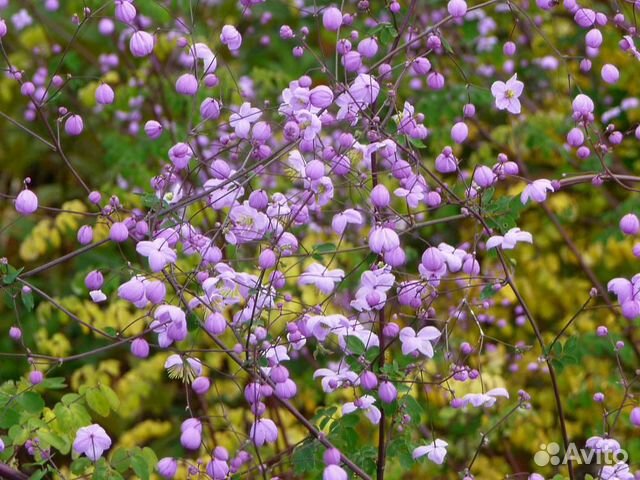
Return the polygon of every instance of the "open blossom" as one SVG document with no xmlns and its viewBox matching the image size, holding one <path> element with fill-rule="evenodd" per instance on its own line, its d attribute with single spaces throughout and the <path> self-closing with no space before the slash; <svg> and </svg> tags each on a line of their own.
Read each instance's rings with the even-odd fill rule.
<svg viewBox="0 0 640 480">
<path fill-rule="evenodd" d="M 486 244 L 487 250 L 500 246 L 504 249 L 513 249 L 517 243 L 523 242 L 528 243 L 533 243 L 533 241 L 531 233 L 524 231 L 517 227 L 514 227 L 507 232 L 504 236 L 496 235 L 489 238 Z"/>
<path fill-rule="evenodd" d="M 413 450 L 412 456 L 415 460 L 427 454 L 427 458 L 434 463 L 440 465 L 444 462 L 445 457 L 447 453 L 446 447 L 448 446 L 448 443 L 443 440 L 439 439 L 435 439 L 432 443 L 422 446 L 418 447 Z"/>
<path fill-rule="evenodd" d="M 409 327 L 404 327 L 400 332 L 399 336 L 402 347 L 403 354 L 407 355 L 416 351 L 429 358 L 433 358 L 434 354 L 432 343 L 438 340 L 442 333 L 436 328 L 432 326 L 428 326 L 421 329 L 417 334 L 413 328 Z"/>
<path fill-rule="evenodd" d="M 136 251 L 143 256 L 148 257 L 149 265 L 153 272 L 159 272 L 168 265 L 176 262 L 177 256 L 176 252 L 168 246 L 166 239 L 159 238 L 152 241 L 140 241 L 136 246 Z"/>
<path fill-rule="evenodd" d="M 608 291 L 615 294 L 622 309 L 622 313 L 624 317 L 630 320 L 634 320 L 640 316 L 640 274 L 635 274 L 631 280 L 624 278 L 615 278 L 609 281 L 607 285 Z"/>
<path fill-rule="evenodd" d="M 176 378 L 189 382 L 202 374 L 202 365 L 200 361 L 194 358 L 189 357 L 185 358 L 177 354 L 170 355 L 165 362 L 164 367 L 167 371 L 169 378 L 175 379 Z"/>
<path fill-rule="evenodd" d="M 521 105 L 519 100 L 524 88 L 524 84 L 520 81 L 517 80 L 517 74 L 514 74 L 506 83 L 501 81 L 496 81 L 492 84 L 491 89 L 493 97 L 494 95 L 496 107 L 500 110 L 507 110 L 513 114 L 519 114 L 521 111 Z"/>
<path fill-rule="evenodd" d="M 321 368 L 316 370 L 313 375 L 313 379 L 321 378 L 321 385 L 324 392 L 330 393 L 344 386 L 352 386 L 358 384 L 358 375 L 352 371 L 345 365 L 334 364 L 329 366 L 333 368 Z"/>
<path fill-rule="evenodd" d="M 175 341 L 181 341 L 185 339 L 188 333 L 185 313 L 180 308 L 170 305 L 161 305 L 155 311 L 154 317 L 155 321 L 151 322 L 150 327 L 154 332 L 158 334 L 158 343 L 163 349 L 169 346 Z"/>
<path fill-rule="evenodd" d="M 278 431 L 276 425 L 272 420 L 263 418 L 255 422 L 252 426 L 250 430 L 249 436 L 258 447 L 262 446 L 266 443 L 274 443 L 278 437 Z"/>
<path fill-rule="evenodd" d="M 352 413 L 358 410 L 362 410 L 365 414 L 372 424 L 379 424 L 381 417 L 381 413 L 375 404 L 375 398 L 370 395 L 365 395 L 352 402 L 348 402 L 343 405 L 342 412 L 345 415 Z"/>
<path fill-rule="evenodd" d="M 620 461 L 613 465 L 607 465 L 603 466 L 599 476 L 604 480 L 634 480 L 636 477 L 630 470 L 629 466 L 624 462 Z"/>
<path fill-rule="evenodd" d="M 93 424 L 85 427 L 82 427 L 77 431 L 73 445 L 74 451 L 85 455 L 94 462 L 101 457 L 104 451 L 110 448 L 112 442 L 105 430 L 99 424 Z"/>
<path fill-rule="evenodd" d="M 236 135 L 240 138 L 246 139 L 249 138 L 249 134 L 252 124 L 258 121 L 262 115 L 260 109 L 252 107 L 249 102 L 244 102 L 241 106 L 237 113 L 231 114 L 229 123 L 232 128 L 234 128 Z"/>
<path fill-rule="evenodd" d="M 470 393 L 465 395 L 462 399 L 462 407 L 466 406 L 470 404 L 475 407 L 485 406 L 489 407 L 493 406 L 496 402 L 498 397 L 502 397 L 509 398 L 508 392 L 503 388 L 497 388 L 489 390 L 485 393 Z"/>
<path fill-rule="evenodd" d="M 384 227 L 374 227 L 369 234 L 369 246 L 371 251 L 378 254 L 387 252 L 399 247 L 400 243 L 398 234 L 390 228 Z"/>
<path fill-rule="evenodd" d="M 555 190 L 550 180 L 544 179 L 538 179 L 527 185 L 521 195 L 521 200 L 522 204 L 526 204 L 530 199 L 538 203 L 542 202 L 547 199 L 547 191 L 554 192 Z"/>
<path fill-rule="evenodd" d="M 337 214 L 333 217 L 332 224 L 332 228 L 337 234 L 342 235 L 346 229 L 347 224 L 362 225 L 363 221 L 362 216 L 359 212 L 353 209 L 347 209 Z"/>
<path fill-rule="evenodd" d="M 318 263 L 312 263 L 300 277 L 299 282 L 300 285 L 315 285 L 323 294 L 328 294 L 332 292 L 337 284 L 341 282 L 345 275 L 344 271 L 340 269 L 329 270 L 328 268 Z"/>
<path fill-rule="evenodd" d="M 351 302 L 351 306 L 358 311 L 369 311 L 373 309 L 379 310 L 383 308 L 387 300 L 387 296 L 386 292 L 393 286 L 396 277 L 390 272 L 390 268 L 380 268 L 374 271 L 369 270 L 364 272 L 361 277 L 360 286 L 356 293 L 356 298 Z"/>
<path fill-rule="evenodd" d="M 226 236 L 227 241 L 233 244 L 241 244 L 261 239 L 265 233 L 269 223 L 268 217 L 263 213 L 251 207 L 246 203 L 233 207 L 229 213 L 229 217 L 233 224 L 230 230 Z"/>
</svg>

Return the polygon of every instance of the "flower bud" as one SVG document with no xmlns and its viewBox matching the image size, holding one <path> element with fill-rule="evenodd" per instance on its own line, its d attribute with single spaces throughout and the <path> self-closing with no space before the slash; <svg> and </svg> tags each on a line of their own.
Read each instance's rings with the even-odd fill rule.
<svg viewBox="0 0 640 480">
<path fill-rule="evenodd" d="M 640 230 L 640 221 L 635 214 L 630 213 L 622 217 L 619 223 L 619 226 L 623 234 L 628 235 L 636 235 Z"/>
<path fill-rule="evenodd" d="M 78 242 L 82 245 L 86 245 L 90 244 L 93 240 L 93 228 L 88 225 L 84 225 L 80 227 L 77 233 L 77 238 Z M 94 288 L 90 290 L 95 290 Z"/>
<path fill-rule="evenodd" d="M 338 31 L 341 26 L 343 21 L 343 17 L 341 11 L 337 8 L 332 6 L 324 10 L 323 14 L 322 21 L 324 28 L 330 31 Z"/>
<path fill-rule="evenodd" d="M 131 36 L 129 46 L 130 50 L 133 56 L 138 57 L 143 57 L 149 55 L 153 51 L 154 45 L 154 37 L 150 34 L 144 31 L 137 31 Z"/>
<path fill-rule="evenodd" d="M 174 458 L 168 457 L 164 457 L 158 461 L 157 468 L 159 474 L 164 478 L 168 479 L 172 479 L 176 475 L 177 469 L 177 462 Z"/>
<path fill-rule="evenodd" d="M 83 120 L 81 116 L 76 114 L 72 114 L 66 119 L 64 127 L 67 134 L 71 136 L 76 136 L 81 134 L 83 130 L 84 126 L 83 124 Z"/>
<path fill-rule="evenodd" d="M 25 189 L 20 192 L 16 198 L 15 203 L 15 207 L 16 211 L 22 215 L 29 215 L 33 213 L 37 210 L 38 206 L 38 199 L 35 193 L 30 190 Z"/>
<path fill-rule="evenodd" d="M 386 403 L 392 403 L 397 397 L 397 391 L 395 387 L 390 381 L 384 381 L 379 384 L 378 393 L 381 400 Z"/>
<path fill-rule="evenodd" d="M 149 357 L 150 348 L 148 343 L 145 339 L 141 338 L 137 338 L 132 341 L 130 349 L 132 354 L 137 357 L 143 359 Z"/>
</svg>

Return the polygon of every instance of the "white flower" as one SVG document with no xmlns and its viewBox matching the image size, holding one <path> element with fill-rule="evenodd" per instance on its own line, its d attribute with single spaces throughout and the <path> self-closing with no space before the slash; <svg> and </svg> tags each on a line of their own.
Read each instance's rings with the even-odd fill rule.
<svg viewBox="0 0 640 480">
<path fill-rule="evenodd" d="M 509 398 L 508 392 L 503 388 L 496 388 L 483 393 L 476 394 L 472 393 L 466 394 L 462 399 L 462 406 L 466 406 L 470 404 L 475 407 L 485 406 L 489 407 L 493 406 L 496 402 L 498 397 L 502 397 Z"/>
<path fill-rule="evenodd" d="M 447 453 L 446 447 L 448 446 L 448 443 L 440 439 L 436 439 L 430 444 L 418 447 L 414 449 L 412 455 L 414 460 L 419 458 L 427 454 L 428 459 L 434 463 L 440 465 L 444 462 L 445 457 Z"/>
<path fill-rule="evenodd" d="M 486 244 L 486 250 L 500 246 L 505 250 L 514 248 L 517 243 L 523 242 L 532 244 L 533 241 L 531 233 L 524 231 L 517 227 L 516 227 L 509 230 L 504 236 L 496 235 L 489 238 Z"/>
<path fill-rule="evenodd" d="M 416 334 L 415 330 L 410 327 L 406 327 L 400 330 L 399 337 L 402 344 L 402 351 L 405 356 L 417 350 L 422 354 L 431 359 L 434 355 L 433 347 L 431 343 L 432 341 L 436 341 L 440 337 L 441 333 L 438 329 L 432 326 L 428 326 L 423 328 Z"/>
<path fill-rule="evenodd" d="M 344 271 L 340 269 L 329 270 L 319 263 L 313 263 L 308 268 L 300 277 L 299 282 L 300 285 L 314 285 L 323 293 L 328 294 L 332 292 L 337 284 L 341 282 L 345 275 Z"/>
<path fill-rule="evenodd" d="M 348 402 L 343 405 L 342 412 L 345 415 L 352 413 L 359 409 L 363 411 L 372 424 L 378 424 L 381 418 L 381 412 L 375 405 L 375 398 L 370 395 L 364 395 L 356 400 L 355 402 Z"/>
</svg>

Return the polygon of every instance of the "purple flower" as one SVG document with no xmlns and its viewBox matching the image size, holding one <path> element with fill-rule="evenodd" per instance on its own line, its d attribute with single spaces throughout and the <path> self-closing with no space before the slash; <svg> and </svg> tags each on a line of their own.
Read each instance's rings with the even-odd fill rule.
<svg viewBox="0 0 640 480">
<path fill-rule="evenodd" d="M 399 336 L 402 347 L 402 351 L 404 355 L 409 355 L 416 351 L 429 358 L 433 358 L 434 354 L 432 343 L 438 340 L 442 333 L 436 328 L 432 326 L 428 326 L 421 329 L 417 334 L 413 328 L 409 327 L 404 327 L 400 332 Z"/>
<path fill-rule="evenodd" d="M 181 428 L 180 444 L 186 449 L 191 450 L 198 450 L 202 442 L 202 425 L 199 419 L 193 418 L 189 418 L 182 423 Z"/>
<path fill-rule="evenodd" d="M 343 404 L 342 410 L 343 416 L 354 412 L 358 410 L 362 410 L 367 418 L 375 425 L 379 423 L 381 418 L 381 412 L 375 405 L 375 398 L 370 395 L 365 395 L 352 402 L 348 402 Z"/>
<path fill-rule="evenodd" d="M 390 382 L 385 380 L 379 384 L 378 391 L 379 396 L 381 400 L 385 403 L 391 403 L 396 400 L 397 396 L 397 390 L 394 385 Z"/>
<path fill-rule="evenodd" d="M 384 227 L 375 227 L 370 231 L 368 242 L 371 251 L 379 254 L 394 250 L 400 246 L 400 241 L 396 232 L 390 228 Z"/>
<path fill-rule="evenodd" d="M 175 87 L 178 94 L 189 96 L 193 96 L 196 95 L 198 88 L 198 80 L 193 74 L 187 73 L 180 76 L 176 81 Z"/>
<path fill-rule="evenodd" d="M 338 465 L 332 464 L 325 467 L 323 474 L 322 480 L 348 480 L 348 475 L 346 471 Z"/>
<path fill-rule="evenodd" d="M 551 181 L 546 179 L 538 179 L 527 185 L 522 193 L 520 197 L 522 204 L 526 204 L 530 199 L 538 203 L 545 201 L 547 196 L 547 191 L 553 192 L 555 191 Z"/>
<path fill-rule="evenodd" d="M 134 32 L 130 39 L 129 46 L 131 53 L 136 57 L 143 57 L 149 55 L 153 51 L 154 45 L 154 37 L 150 34 L 144 31 L 138 31 Z"/>
<path fill-rule="evenodd" d="M 242 43 L 242 36 L 234 26 L 230 25 L 225 25 L 222 29 L 220 37 L 221 42 L 229 48 L 229 50 L 234 51 L 239 49 Z"/>
<path fill-rule="evenodd" d="M 257 447 L 261 447 L 266 443 L 274 443 L 278 437 L 278 431 L 276 425 L 272 420 L 263 418 L 255 422 L 251 427 L 249 435 Z"/>
<path fill-rule="evenodd" d="M 496 180 L 496 176 L 492 169 L 486 166 L 483 165 L 476 167 L 473 178 L 475 182 L 479 187 L 483 188 L 487 188 L 491 186 Z"/>
<path fill-rule="evenodd" d="M 500 246 L 504 249 L 513 249 L 517 243 L 525 242 L 526 243 L 533 243 L 532 235 L 528 232 L 524 231 L 517 227 L 511 229 L 503 236 L 498 235 L 492 236 L 487 240 L 486 247 L 487 250 Z"/>
<path fill-rule="evenodd" d="M 110 239 L 115 242 L 120 243 L 125 241 L 128 239 L 129 233 L 127 226 L 124 222 L 114 222 L 110 228 Z"/>
<path fill-rule="evenodd" d="M 467 3 L 463 0 L 450 0 L 447 5 L 447 9 L 450 15 L 455 18 L 463 18 L 467 11 Z"/>
<path fill-rule="evenodd" d="M 67 134 L 71 136 L 77 136 L 81 134 L 84 127 L 83 120 L 81 116 L 76 114 L 72 114 L 67 117 L 64 127 Z"/>
<path fill-rule="evenodd" d="M 345 275 L 344 270 L 338 269 L 330 270 L 318 263 L 312 263 L 300 277 L 299 281 L 299 285 L 313 285 L 324 294 L 328 294 L 332 292 L 337 284 L 341 282 Z"/>
<path fill-rule="evenodd" d="M 152 241 L 140 241 L 136 246 L 136 251 L 141 255 L 148 258 L 150 268 L 154 272 L 161 272 L 167 265 L 175 263 L 177 259 L 177 255 L 175 251 L 169 247 L 166 239 L 159 238 Z"/>
<path fill-rule="evenodd" d="M 164 478 L 168 479 L 172 479 L 176 475 L 177 469 L 177 462 L 174 458 L 168 457 L 164 457 L 158 461 L 157 468 L 159 474 Z"/>
<path fill-rule="evenodd" d="M 619 223 L 619 227 L 623 234 L 628 235 L 637 235 L 640 231 L 640 221 L 636 215 L 632 213 L 628 213 L 622 217 Z"/>
<path fill-rule="evenodd" d="M 269 218 L 264 214 L 251 207 L 246 203 L 233 207 L 229 213 L 229 219 L 234 223 L 226 236 L 227 241 L 233 244 L 240 244 L 258 240 L 263 237 L 269 224 Z"/>
<path fill-rule="evenodd" d="M 341 12 L 338 8 L 334 7 L 330 7 L 325 9 L 323 13 L 322 20 L 323 25 L 327 30 L 332 31 L 338 31 L 342 24 L 343 16 Z"/>
<path fill-rule="evenodd" d="M 150 325 L 154 332 L 158 334 L 158 343 L 163 349 L 169 346 L 175 341 L 181 341 L 185 339 L 188 333 L 185 313 L 180 308 L 169 305 L 161 305 L 156 310 L 154 314 L 154 320 Z"/>
<path fill-rule="evenodd" d="M 251 125 L 259 120 L 262 114 L 260 109 L 251 107 L 251 103 L 244 102 L 237 113 L 233 113 L 230 117 L 229 125 L 235 130 L 236 135 L 240 138 L 246 139 L 249 138 L 249 134 L 251 127 Z"/>
<path fill-rule="evenodd" d="M 95 97 L 98 104 L 105 105 L 112 104 L 115 98 L 115 94 L 112 88 L 108 84 L 104 83 L 96 88 Z"/>
<path fill-rule="evenodd" d="M 451 130 L 451 136 L 454 142 L 459 144 L 463 143 L 466 139 L 468 135 L 468 129 L 467 125 L 463 122 L 458 122 L 454 124 Z"/>
<path fill-rule="evenodd" d="M 630 420 L 632 424 L 636 427 L 640 427 L 640 407 L 637 407 L 633 408 L 630 414 Z"/>
<path fill-rule="evenodd" d="M 445 457 L 447 453 L 446 447 L 448 446 L 448 443 L 440 439 L 435 439 L 432 443 L 422 446 L 418 447 L 413 450 L 412 456 L 415 460 L 427 454 L 427 458 L 434 463 L 440 465 L 444 462 Z"/>
<path fill-rule="evenodd" d="M 514 74 L 506 83 L 501 81 L 495 81 L 491 87 L 491 92 L 495 99 L 496 107 L 500 110 L 507 110 L 513 114 L 519 114 L 521 111 L 521 105 L 518 99 L 523 92 L 524 84 L 517 80 L 517 74 Z"/>
<path fill-rule="evenodd" d="M 620 72 L 614 65 L 610 64 L 604 64 L 601 70 L 601 74 L 602 78 L 606 83 L 613 84 L 617 82 L 620 76 Z"/>
<path fill-rule="evenodd" d="M 148 342 L 142 338 L 136 338 L 132 343 L 130 349 L 133 355 L 139 358 L 147 358 L 149 354 L 150 348 Z"/>
<path fill-rule="evenodd" d="M 29 215 L 33 213 L 37 210 L 38 206 L 38 198 L 35 193 L 30 190 L 25 189 L 20 192 L 16 198 L 15 203 L 15 207 L 16 211 L 22 215 Z"/>
<path fill-rule="evenodd" d="M 509 398 L 508 392 L 503 388 L 496 388 L 483 393 L 477 393 L 479 394 L 472 393 L 466 394 L 462 399 L 461 406 L 464 407 L 470 404 L 475 407 L 485 406 L 489 407 L 493 406 L 496 402 L 498 397 L 502 397 Z"/>
<path fill-rule="evenodd" d="M 77 453 L 85 455 L 94 462 L 101 457 L 104 451 L 110 448 L 112 442 L 104 429 L 99 424 L 93 424 L 88 426 L 80 428 L 76 433 L 75 439 L 73 443 L 73 448 Z"/>
</svg>

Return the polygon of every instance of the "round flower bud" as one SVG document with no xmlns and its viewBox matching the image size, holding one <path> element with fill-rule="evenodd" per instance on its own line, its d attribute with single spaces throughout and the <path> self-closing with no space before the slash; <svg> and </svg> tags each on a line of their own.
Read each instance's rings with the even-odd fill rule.
<svg viewBox="0 0 640 480">
<path fill-rule="evenodd" d="M 431 72 L 427 78 L 427 83 L 430 88 L 434 90 L 440 90 L 444 88 L 445 80 L 444 76 L 438 72 Z"/>
<path fill-rule="evenodd" d="M 619 227 L 623 234 L 628 235 L 636 235 L 640 230 L 640 221 L 635 214 L 630 213 L 623 216 L 619 223 Z"/>
<path fill-rule="evenodd" d="M 200 104 L 200 114 L 204 120 L 213 120 L 217 119 L 220 115 L 220 106 L 218 101 L 212 98 L 207 98 Z"/>
<path fill-rule="evenodd" d="M 174 478 L 176 474 L 177 470 L 177 462 L 174 458 L 168 457 L 164 457 L 158 461 L 157 468 L 158 472 L 163 478 L 170 479 Z"/>
<path fill-rule="evenodd" d="M 196 78 L 193 74 L 187 73 L 180 76 L 177 80 L 175 86 L 176 92 L 182 95 L 193 96 L 197 93 L 198 87 L 198 82 Z"/>
<path fill-rule="evenodd" d="M 93 228 L 88 225 L 84 225 L 79 228 L 77 235 L 77 240 L 81 245 L 85 245 L 90 244 L 93 240 Z M 90 290 L 95 290 L 94 288 Z"/>
<path fill-rule="evenodd" d="M 636 407 L 631 411 L 630 416 L 630 420 L 632 424 L 636 427 L 640 427 L 640 407 Z"/>
<path fill-rule="evenodd" d="M 358 51 L 363 57 L 368 58 L 373 58 L 377 54 L 378 50 L 378 43 L 376 39 L 370 37 L 364 39 L 359 42 L 358 47 Z"/>
<path fill-rule="evenodd" d="M 258 263 L 260 268 L 264 270 L 270 269 L 275 267 L 277 263 L 277 257 L 275 253 L 272 249 L 265 249 L 260 254 Z"/>
<path fill-rule="evenodd" d="M 378 393 L 381 400 L 385 403 L 392 403 L 397 397 L 397 391 L 395 387 L 390 381 L 384 381 L 379 384 Z"/>
<path fill-rule="evenodd" d="M 333 93 L 330 88 L 324 85 L 320 85 L 312 89 L 309 93 L 309 101 L 314 107 L 322 109 L 327 108 L 333 103 L 334 97 Z"/>
<path fill-rule="evenodd" d="M 15 203 L 15 207 L 16 211 L 22 215 L 29 215 L 33 213 L 37 210 L 38 206 L 38 199 L 35 193 L 30 190 L 25 189 L 20 192 L 16 198 Z"/>
<path fill-rule="evenodd" d="M 193 155 L 192 149 L 187 143 L 179 142 L 169 149 L 168 154 L 169 158 L 176 168 L 183 169 L 187 167 Z"/>
<path fill-rule="evenodd" d="M 614 65 L 610 64 L 604 64 L 601 70 L 601 74 L 602 78 L 606 83 L 613 84 L 617 82 L 620 76 L 619 70 Z"/>
<path fill-rule="evenodd" d="M 495 179 L 495 175 L 493 171 L 489 167 L 485 166 L 480 166 L 475 170 L 473 178 L 476 184 L 480 187 L 485 188 L 490 187 L 494 183 Z"/>
<path fill-rule="evenodd" d="M 515 43 L 511 41 L 507 41 L 503 46 L 503 53 L 508 56 L 512 56 L 515 54 L 516 50 L 516 45 Z"/>
<path fill-rule="evenodd" d="M 119 243 L 123 242 L 127 240 L 129 234 L 127 226 L 122 222 L 114 222 L 110 228 L 110 239 L 115 242 Z"/>
<path fill-rule="evenodd" d="M 419 57 L 414 59 L 411 65 L 412 70 L 419 75 L 424 75 L 428 74 L 431 69 L 431 63 L 427 58 L 423 57 Z"/>
<path fill-rule="evenodd" d="M 205 330 L 211 335 L 215 336 L 220 335 L 226 330 L 227 326 L 226 320 L 222 314 L 218 312 L 214 312 L 209 315 L 205 321 L 204 326 Z"/>
<path fill-rule="evenodd" d="M 338 31 L 342 24 L 343 18 L 341 11 L 335 7 L 330 7 L 325 9 L 323 13 L 322 21 L 324 28 L 330 31 Z"/>
<path fill-rule="evenodd" d="M 376 388 L 378 384 L 378 380 L 375 374 L 369 370 L 365 370 L 360 376 L 360 383 L 362 387 L 366 390 L 372 390 Z"/>
<path fill-rule="evenodd" d="M 387 188 L 382 184 L 378 184 L 371 190 L 371 199 L 372 203 L 376 208 L 380 209 L 388 207 L 390 203 L 390 194 Z"/>
<path fill-rule="evenodd" d="M 325 465 L 339 465 L 341 461 L 341 455 L 339 450 L 335 448 L 329 448 L 323 453 L 323 458 Z"/>
<path fill-rule="evenodd" d="M 37 385 L 43 382 L 44 378 L 44 376 L 42 372 L 37 370 L 35 370 L 29 373 L 29 380 L 32 385 Z"/>
<path fill-rule="evenodd" d="M 205 377 L 200 376 L 200 377 L 195 378 L 191 386 L 195 393 L 201 395 L 206 393 L 211 387 L 211 383 L 209 379 Z"/>
<path fill-rule="evenodd" d="M 458 122 L 454 124 L 451 130 L 451 136 L 454 142 L 459 144 L 463 143 L 466 139 L 468 135 L 468 129 L 467 125 L 463 122 Z"/>
<path fill-rule="evenodd" d="M 607 327 L 603 326 L 598 326 L 596 332 L 597 336 L 602 337 L 604 337 L 608 335 L 608 331 Z"/>
<path fill-rule="evenodd" d="M 602 33 L 598 29 L 594 28 L 589 31 L 585 36 L 585 43 L 588 47 L 593 48 L 598 48 L 602 45 L 603 39 Z"/>
<path fill-rule="evenodd" d="M 154 140 L 160 137 L 163 131 L 162 125 L 158 122 L 154 120 L 150 120 L 145 123 L 144 130 L 148 137 Z"/>
<path fill-rule="evenodd" d="M 67 134 L 71 136 L 76 136 L 81 134 L 84 128 L 83 121 L 82 117 L 79 115 L 73 114 L 66 118 L 64 127 Z"/>
<path fill-rule="evenodd" d="M 594 108 L 594 104 L 592 100 L 588 96 L 584 94 L 578 94 L 573 101 L 572 105 L 574 112 L 584 115 L 586 115 L 593 112 Z"/>
<path fill-rule="evenodd" d="M 585 139 L 584 134 L 580 128 L 575 127 L 571 129 L 567 135 L 567 142 L 570 146 L 574 147 L 578 147 L 583 144 Z"/>
<path fill-rule="evenodd" d="M 126 0 L 116 0 L 115 13 L 116 18 L 120 21 L 127 24 L 132 22 L 135 18 L 137 13 L 134 5 Z"/>
<path fill-rule="evenodd" d="M 143 359 L 149 357 L 150 348 L 148 343 L 145 339 L 141 338 L 137 338 L 132 341 L 130 349 L 132 354 L 136 357 Z"/>
<path fill-rule="evenodd" d="M 85 286 L 90 290 L 97 290 L 101 288 L 103 284 L 104 280 L 103 275 L 98 270 L 93 270 L 86 275 L 85 280 Z"/>
<path fill-rule="evenodd" d="M 249 197 L 249 205 L 253 208 L 260 210 L 264 210 L 268 205 L 268 197 L 266 191 L 262 190 L 256 190 L 251 193 Z"/>
<path fill-rule="evenodd" d="M 96 89 L 95 96 L 96 100 L 98 104 L 105 105 L 112 104 L 115 98 L 115 94 L 112 88 L 107 84 L 103 83 Z"/>
<path fill-rule="evenodd" d="M 467 10 L 467 3 L 463 0 L 450 0 L 447 5 L 447 9 L 450 15 L 455 18 L 462 18 L 466 14 Z"/>
<path fill-rule="evenodd" d="M 8 31 L 5 20 L 4 19 L 0 19 L 0 38 L 2 38 L 6 35 Z"/>
<path fill-rule="evenodd" d="M 305 174 L 312 180 L 317 180 L 324 176 L 325 172 L 325 168 L 324 163 L 318 160 L 312 160 L 306 165 L 305 170 Z"/>
<path fill-rule="evenodd" d="M 129 47 L 131 52 L 133 56 L 138 57 L 143 57 L 149 55 L 153 51 L 154 45 L 154 37 L 150 34 L 144 31 L 137 31 L 130 37 Z"/>
<path fill-rule="evenodd" d="M 22 332 L 20 328 L 16 326 L 12 326 L 9 330 L 9 336 L 12 340 L 17 341 L 22 337 Z"/>
</svg>

